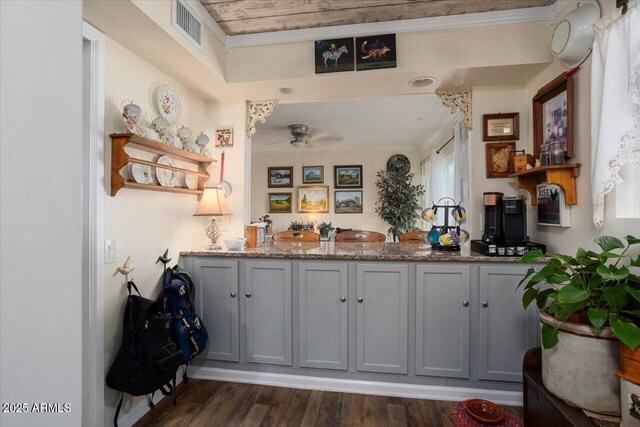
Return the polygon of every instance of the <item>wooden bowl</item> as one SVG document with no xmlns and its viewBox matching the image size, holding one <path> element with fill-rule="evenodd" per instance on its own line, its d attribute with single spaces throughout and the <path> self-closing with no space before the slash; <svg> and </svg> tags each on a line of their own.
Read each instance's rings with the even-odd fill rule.
<svg viewBox="0 0 640 427">
<path fill-rule="evenodd" d="M 484 424 L 493 425 L 501 423 L 504 419 L 504 411 L 497 405 L 489 401 L 481 399 L 471 399 L 466 402 L 464 407 L 466 411 L 474 420 Z"/>
</svg>

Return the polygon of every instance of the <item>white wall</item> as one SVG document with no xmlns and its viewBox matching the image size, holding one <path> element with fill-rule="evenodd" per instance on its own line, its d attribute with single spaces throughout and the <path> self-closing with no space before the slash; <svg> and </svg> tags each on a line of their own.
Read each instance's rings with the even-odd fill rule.
<svg viewBox="0 0 640 427">
<path fill-rule="evenodd" d="M 31 403 L 69 403 L 70 413 L 0 413 L 0 424 L 4 426 L 81 426 L 82 382 L 82 248 L 81 225 L 82 133 L 82 5 L 81 1 L 43 2 L 4 2 L 0 3 L 0 141 L 0 302 L 1 324 L 0 401 L 4 403 Z"/>
<path fill-rule="evenodd" d="M 268 212 L 268 192 L 292 192 L 294 205 L 293 214 L 271 213 L 274 232 L 286 230 L 292 220 L 318 223 L 322 221 L 332 222 L 334 227 L 360 229 L 380 232 L 386 234 L 389 227 L 375 212 L 377 198 L 376 175 L 379 170 L 386 169 L 387 160 L 394 154 L 404 154 L 411 160 L 411 170 L 414 174 L 414 184 L 420 184 L 420 162 L 426 153 L 422 150 L 355 151 L 319 152 L 308 152 L 301 148 L 282 153 L 262 153 L 252 156 L 251 178 L 251 221 Z M 363 165 L 363 214 L 334 214 L 334 165 Z M 328 185 L 330 189 L 330 213 L 307 214 L 296 213 L 297 202 L 296 187 L 302 185 L 302 165 L 324 165 L 324 183 L 319 185 Z M 294 188 L 268 188 L 267 171 L 270 166 L 294 166 Z"/>
</svg>

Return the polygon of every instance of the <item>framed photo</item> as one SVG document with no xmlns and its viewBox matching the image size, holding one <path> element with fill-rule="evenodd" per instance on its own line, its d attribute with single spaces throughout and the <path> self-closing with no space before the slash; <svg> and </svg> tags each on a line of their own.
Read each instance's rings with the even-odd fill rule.
<svg viewBox="0 0 640 427">
<path fill-rule="evenodd" d="M 334 212 L 337 214 L 363 213 L 363 190 L 336 190 L 334 193 Z"/>
<path fill-rule="evenodd" d="M 315 41 L 314 45 L 315 51 L 315 74 L 349 71 L 354 71 L 354 38 L 340 38 L 338 39 L 332 39 Z"/>
<path fill-rule="evenodd" d="M 513 173 L 513 168 L 511 160 L 512 156 L 511 153 L 515 151 L 515 142 L 501 142 L 497 143 L 489 143 L 485 145 L 486 157 L 486 178 L 503 178 L 508 176 Z"/>
<path fill-rule="evenodd" d="M 303 180 L 303 184 L 320 184 L 324 183 L 324 166 L 303 166 L 302 168 Z"/>
<path fill-rule="evenodd" d="M 396 34 L 387 34 L 385 35 L 380 35 L 356 38 L 356 44 L 355 48 L 356 54 L 356 71 L 390 68 L 396 68 L 397 64 L 396 57 Z"/>
<path fill-rule="evenodd" d="M 293 188 L 293 167 L 268 167 L 268 188 Z"/>
<path fill-rule="evenodd" d="M 292 192 L 284 192 L 282 193 L 268 193 L 268 213 L 292 213 Z"/>
<path fill-rule="evenodd" d="M 562 74 L 539 90 L 533 99 L 533 128 L 534 154 L 535 158 L 539 158 L 541 144 L 548 144 L 559 141 L 564 149 L 566 158 L 572 158 L 574 149 L 573 144 L 574 125 L 573 108 L 573 87 L 572 74 L 567 75 Z"/>
<path fill-rule="evenodd" d="M 348 166 L 334 166 L 334 170 L 335 188 L 362 188 L 362 165 L 352 165 Z"/>
<path fill-rule="evenodd" d="M 223 129 L 217 129 L 215 136 L 215 148 L 224 148 L 233 147 L 234 143 L 233 134 L 233 128 L 227 128 Z"/>
<path fill-rule="evenodd" d="M 511 141 L 519 139 L 519 113 L 500 113 L 496 114 L 483 114 L 483 141 Z"/>
<path fill-rule="evenodd" d="M 329 186 L 299 186 L 297 189 L 298 213 L 329 213 Z"/>
</svg>

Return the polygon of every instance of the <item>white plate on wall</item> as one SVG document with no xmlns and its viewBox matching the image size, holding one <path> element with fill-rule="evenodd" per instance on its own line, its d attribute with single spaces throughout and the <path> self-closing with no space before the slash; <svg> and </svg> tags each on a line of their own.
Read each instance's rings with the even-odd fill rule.
<svg viewBox="0 0 640 427">
<path fill-rule="evenodd" d="M 189 174 L 185 174 L 185 184 L 188 189 L 193 190 L 197 189 L 198 185 L 198 177 L 197 175 Z"/>
<path fill-rule="evenodd" d="M 144 184 L 148 184 L 152 182 L 151 169 L 148 165 L 137 164 L 136 162 L 131 165 L 131 175 L 134 181 L 138 183 Z"/>
<path fill-rule="evenodd" d="M 175 123 L 179 120 L 181 112 L 181 102 L 175 90 L 165 85 L 158 89 L 156 99 L 157 105 L 160 115 L 171 123 Z"/>
<path fill-rule="evenodd" d="M 156 175 L 160 185 L 168 187 L 173 187 L 177 184 L 178 174 L 175 170 L 164 169 L 156 166 Z M 175 167 L 175 163 L 171 157 L 167 155 L 163 155 L 158 158 L 156 162 L 161 165 Z"/>
</svg>

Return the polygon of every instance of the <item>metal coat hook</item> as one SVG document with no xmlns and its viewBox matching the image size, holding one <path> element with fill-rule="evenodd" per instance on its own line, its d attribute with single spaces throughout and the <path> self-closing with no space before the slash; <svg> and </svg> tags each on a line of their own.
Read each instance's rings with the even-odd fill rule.
<svg viewBox="0 0 640 427">
<path fill-rule="evenodd" d="M 122 266 L 117 267 L 112 277 L 114 277 L 119 273 L 125 276 L 125 282 L 127 283 L 129 282 L 128 275 L 136 268 L 131 266 L 130 265 L 130 256 L 128 256 L 126 260 Z"/>
<path fill-rule="evenodd" d="M 168 248 L 167 248 L 164 253 L 163 255 L 159 256 L 156 262 L 156 265 L 158 262 L 162 262 L 165 270 L 167 266 L 167 265 L 171 260 L 171 258 L 168 258 Z"/>
</svg>

